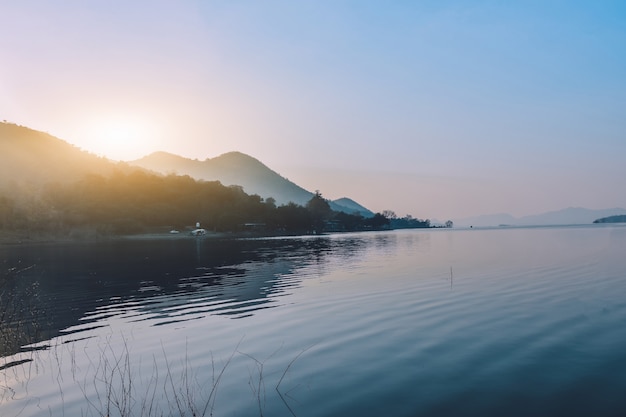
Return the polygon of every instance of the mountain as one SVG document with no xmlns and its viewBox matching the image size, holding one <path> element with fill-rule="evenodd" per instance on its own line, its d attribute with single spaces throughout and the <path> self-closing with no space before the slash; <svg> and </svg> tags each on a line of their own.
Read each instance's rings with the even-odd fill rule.
<svg viewBox="0 0 626 417">
<path fill-rule="evenodd" d="M 516 218 L 508 214 L 502 214 L 486 215 L 462 219 L 454 220 L 455 225 L 465 227 L 473 226 L 476 227 L 486 227 L 504 225 L 525 226 L 538 225 L 536 226 L 549 225 L 561 225 L 584 224 L 592 224 L 596 219 L 611 216 L 626 214 L 626 209 L 620 208 L 605 209 L 597 210 L 582 208 L 574 208 L 570 207 L 562 210 L 548 212 L 540 214 L 527 216 Z"/>
<path fill-rule="evenodd" d="M 626 223 L 626 215 L 617 215 L 615 216 L 611 216 L 598 219 L 593 222 L 594 223 Z"/>
<path fill-rule="evenodd" d="M 79 180 L 87 174 L 109 175 L 116 171 L 127 171 L 131 169 L 125 164 L 113 162 L 86 152 L 54 136 L 11 123 L 1 122 L 0 127 L 0 188 L 20 185 L 37 186 L 51 182 L 63 182 Z"/>
<path fill-rule="evenodd" d="M 255 158 L 240 152 L 231 152 L 201 161 L 186 158 L 166 152 L 156 152 L 142 158 L 128 163 L 162 174 L 174 173 L 180 175 L 188 175 L 193 178 L 211 181 L 217 180 L 226 185 L 241 185 L 247 194 L 256 194 L 264 198 L 273 197 L 278 205 L 286 204 L 292 202 L 303 206 L 313 197 L 313 193 L 304 189 L 275 172 Z M 344 198 L 330 202 L 331 209 L 352 214 L 359 213 L 366 217 L 371 217 L 374 213 L 350 199 Z"/>
<path fill-rule="evenodd" d="M 334 205 L 344 208 L 343 210 L 339 210 L 351 214 L 359 214 L 364 217 L 373 217 L 374 213 L 368 209 L 351 199 L 346 197 L 345 197 L 331 201 L 331 206 Z"/>
<path fill-rule="evenodd" d="M 172 173 L 185 174 L 197 179 L 218 180 L 225 185 L 240 185 L 249 194 L 257 194 L 265 198 L 273 197 L 279 205 L 294 202 L 301 205 L 306 204 L 314 194 L 293 183 L 270 169 L 255 158 L 239 152 L 230 152 L 215 158 L 203 161 L 193 160 L 163 152 L 157 152 L 131 163 L 115 162 L 89 153 L 49 134 L 11 123 L 0 122 L 0 191 L 11 193 L 26 189 L 36 190 L 45 184 L 74 182 L 83 179 L 86 175 L 93 174 L 107 177 L 117 172 L 128 173 L 141 169 L 145 169 L 164 174 Z M 370 218 L 374 213 L 350 199 L 345 198 L 329 202 L 333 210 L 349 213 L 357 213 Z"/>
<path fill-rule="evenodd" d="M 583 208 L 568 208 L 562 210 L 549 212 L 539 215 L 528 216 L 521 218 L 519 224 L 524 225 L 540 225 L 563 224 L 590 224 L 596 219 L 609 216 L 626 214 L 626 210 L 622 208 L 614 208 L 610 209 L 594 210 Z"/>
<path fill-rule="evenodd" d="M 230 152 L 214 158 L 202 161 L 189 159 L 176 155 L 164 152 L 156 152 L 137 160 L 128 163 L 163 174 L 175 173 L 181 175 L 188 175 L 196 179 L 209 180 L 217 180 L 226 185 L 241 185 L 247 194 L 257 194 L 265 198 L 273 197 L 279 205 L 292 201 L 298 204 L 305 204 L 314 195 L 276 173 L 256 159 L 240 152 Z"/>
</svg>

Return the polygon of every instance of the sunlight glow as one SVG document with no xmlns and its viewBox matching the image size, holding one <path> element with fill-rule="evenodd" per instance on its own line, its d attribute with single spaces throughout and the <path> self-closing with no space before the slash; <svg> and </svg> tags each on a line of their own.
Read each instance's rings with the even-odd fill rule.
<svg viewBox="0 0 626 417">
<path fill-rule="evenodd" d="M 150 153 L 156 150 L 157 145 L 155 141 L 154 129 L 150 129 L 147 124 L 123 119 L 109 119 L 98 122 L 92 123 L 88 130 L 89 141 L 88 150 L 99 155 L 115 160 L 130 160 L 137 159 Z"/>
</svg>

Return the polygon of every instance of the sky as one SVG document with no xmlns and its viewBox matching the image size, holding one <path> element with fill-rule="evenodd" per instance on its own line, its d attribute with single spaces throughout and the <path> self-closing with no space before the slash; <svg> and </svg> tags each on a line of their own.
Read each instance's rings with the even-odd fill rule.
<svg viewBox="0 0 626 417">
<path fill-rule="evenodd" d="M 626 149 L 626 3 L 622 1 L 380 1 L 361 0 L 275 1 L 158 1 L 79 0 L 69 1 L 0 1 L 0 119 L 50 133 L 85 150 L 116 160 L 132 160 L 159 150 L 201 160 L 232 151 L 245 152 L 309 191 L 319 190 L 326 198 L 350 197 L 374 211 L 393 210 L 398 214 L 441 220 L 502 212 L 520 216 L 571 207 L 602 208 L 625 207 Z"/>
</svg>

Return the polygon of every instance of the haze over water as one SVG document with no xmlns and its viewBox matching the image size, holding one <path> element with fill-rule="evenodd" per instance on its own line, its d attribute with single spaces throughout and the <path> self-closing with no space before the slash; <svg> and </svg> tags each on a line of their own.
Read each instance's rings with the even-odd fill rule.
<svg viewBox="0 0 626 417">
<path fill-rule="evenodd" d="M 190 397 L 216 415 L 368 416 L 461 415 L 621 416 L 626 408 L 626 335 L 620 330 L 626 321 L 626 228 L 622 226 L 567 227 L 478 230 L 419 230 L 229 241 L 188 239 L 132 240 L 81 244 L 0 247 L 3 260 L 2 281 L 5 294 L 21 294 L 20 302 L 29 307 L 26 323 L 3 321 L 0 397 L 0 415 L 100 415 L 112 397 L 139 416 L 148 406 L 177 416 L 176 393 Z M 16 298 L 2 297 L 3 311 L 11 311 Z M 125 388 L 132 385 L 132 401 L 123 404 Z M 120 415 L 113 405 L 111 415 Z"/>
</svg>

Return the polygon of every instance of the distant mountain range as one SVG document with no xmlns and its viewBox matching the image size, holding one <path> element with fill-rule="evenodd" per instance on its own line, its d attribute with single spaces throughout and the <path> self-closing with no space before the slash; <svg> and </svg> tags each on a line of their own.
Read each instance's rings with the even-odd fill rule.
<svg viewBox="0 0 626 417">
<path fill-rule="evenodd" d="M 596 210 L 581 208 L 571 208 L 517 218 L 505 213 L 479 216 L 454 220 L 455 226 L 467 227 L 471 226 L 478 227 L 484 227 L 508 225 L 512 226 L 549 225 L 560 225 L 589 224 L 593 223 L 595 219 L 611 216 L 626 214 L 626 209 L 619 208 Z"/>
<path fill-rule="evenodd" d="M 204 180 L 217 180 L 226 185 L 241 185 L 247 194 L 256 194 L 264 198 L 273 197 L 278 205 L 293 202 L 300 205 L 305 205 L 315 194 L 306 190 L 278 174 L 256 159 L 240 152 L 230 152 L 217 157 L 202 161 L 190 159 L 164 152 L 156 152 L 137 160 L 128 162 L 131 165 L 141 167 L 162 174 L 169 174 L 188 175 L 193 178 Z M 330 202 L 331 208 L 336 211 L 341 211 L 352 214 L 360 214 L 365 217 L 371 217 L 374 213 L 352 200 L 344 197 Z"/>
</svg>

